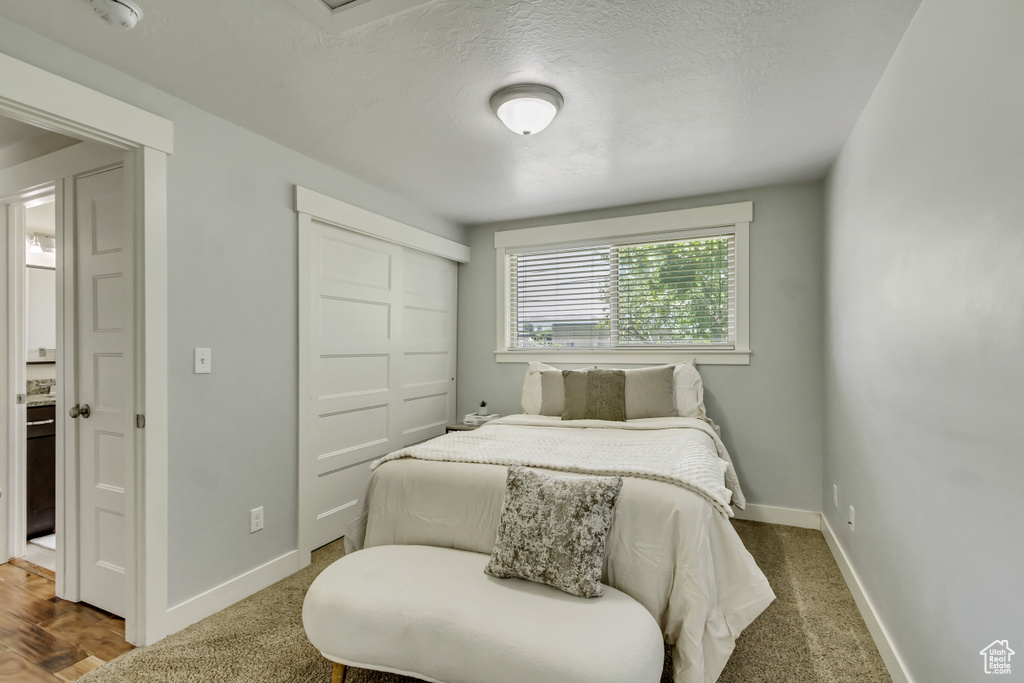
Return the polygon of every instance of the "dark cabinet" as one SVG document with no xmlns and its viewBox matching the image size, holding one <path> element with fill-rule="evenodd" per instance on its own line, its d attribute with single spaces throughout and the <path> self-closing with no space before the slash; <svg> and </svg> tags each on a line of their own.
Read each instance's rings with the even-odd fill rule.
<svg viewBox="0 0 1024 683">
<path fill-rule="evenodd" d="M 55 405 L 27 407 L 27 538 L 32 538 L 53 533 L 55 528 L 55 465 L 56 447 L 55 424 Z"/>
</svg>

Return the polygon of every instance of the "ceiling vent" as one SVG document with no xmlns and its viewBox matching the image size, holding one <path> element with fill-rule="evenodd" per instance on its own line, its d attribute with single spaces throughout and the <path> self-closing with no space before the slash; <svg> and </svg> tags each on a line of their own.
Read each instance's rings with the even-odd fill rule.
<svg viewBox="0 0 1024 683">
<path fill-rule="evenodd" d="M 371 23 L 429 3 L 432 0 L 309 0 L 301 6 L 312 9 L 315 18 L 336 31 L 345 31 Z"/>
</svg>

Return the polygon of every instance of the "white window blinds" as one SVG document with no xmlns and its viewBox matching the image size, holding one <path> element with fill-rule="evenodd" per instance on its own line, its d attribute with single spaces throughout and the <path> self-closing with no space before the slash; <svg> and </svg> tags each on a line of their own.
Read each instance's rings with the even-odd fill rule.
<svg viewBox="0 0 1024 683">
<path fill-rule="evenodd" d="M 646 243 L 630 243 L 551 249 L 509 254 L 509 349 L 544 348 L 733 348 L 736 338 L 736 255 L 734 234 L 721 234 L 709 237 Z"/>
</svg>

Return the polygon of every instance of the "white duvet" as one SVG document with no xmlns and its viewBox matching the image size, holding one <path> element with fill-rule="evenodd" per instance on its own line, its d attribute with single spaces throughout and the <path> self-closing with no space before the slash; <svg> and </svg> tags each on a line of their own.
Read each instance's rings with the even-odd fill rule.
<svg viewBox="0 0 1024 683">
<path fill-rule="evenodd" d="M 660 625 L 667 642 L 673 644 L 674 683 L 702 683 L 716 681 L 733 649 L 737 636 L 776 596 L 728 521 L 729 503 L 742 507 L 742 493 L 717 433 L 701 421 L 684 418 L 660 418 L 622 422 L 580 421 L 564 422 L 557 418 L 521 415 L 503 418 L 470 433 L 477 439 L 442 437 L 381 459 L 372 475 L 361 516 L 345 536 L 348 549 L 394 544 L 422 544 L 491 553 L 503 504 L 506 464 L 490 464 L 502 456 L 494 444 L 508 443 L 510 453 L 523 453 L 524 443 L 552 446 L 575 442 L 568 450 L 575 455 L 581 443 L 605 454 L 618 448 L 629 454 L 621 469 L 644 470 L 636 463 L 646 446 L 656 453 L 701 461 L 695 466 L 684 463 L 668 467 L 686 478 L 706 478 L 708 450 L 722 459 L 717 465 L 718 488 L 691 481 L 668 483 L 662 473 L 625 473 L 606 550 L 604 582 L 630 595 L 648 609 Z M 577 455 L 554 460 L 555 469 L 577 471 Z M 486 450 L 479 457 L 485 463 L 472 463 L 474 446 Z M 601 458 L 601 471 L 614 466 Z M 525 456 L 505 455 L 512 462 Z"/>
<path fill-rule="evenodd" d="M 548 417 L 539 421 L 531 416 L 515 416 L 493 424 L 505 427 L 453 433 L 396 451 L 373 463 L 373 469 L 388 461 L 404 458 L 438 461 L 537 467 L 566 472 L 612 476 L 632 476 L 661 481 L 692 490 L 705 498 L 724 514 L 734 515 L 729 504 L 733 494 L 726 485 L 724 476 L 731 464 L 719 456 L 696 429 L 679 430 L 653 427 L 654 419 L 645 420 L 647 428 L 640 436 L 636 430 L 603 427 L 607 422 L 593 421 L 590 427 L 560 421 L 553 424 Z M 702 429 L 710 430 L 705 423 L 693 420 Z M 523 427 L 525 421 L 532 423 L 533 427 Z M 564 423 L 573 428 L 560 428 Z"/>
</svg>

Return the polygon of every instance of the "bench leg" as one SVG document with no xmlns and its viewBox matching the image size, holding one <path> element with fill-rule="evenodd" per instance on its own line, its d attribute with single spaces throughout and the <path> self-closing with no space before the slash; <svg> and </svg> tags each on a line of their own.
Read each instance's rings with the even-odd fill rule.
<svg viewBox="0 0 1024 683">
<path fill-rule="evenodd" d="M 332 679 L 332 683 L 343 683 L 345 678 L 346 670 L 345 665 L 338 663 L 334 663 L 333 668 Z"/>
</svg>

